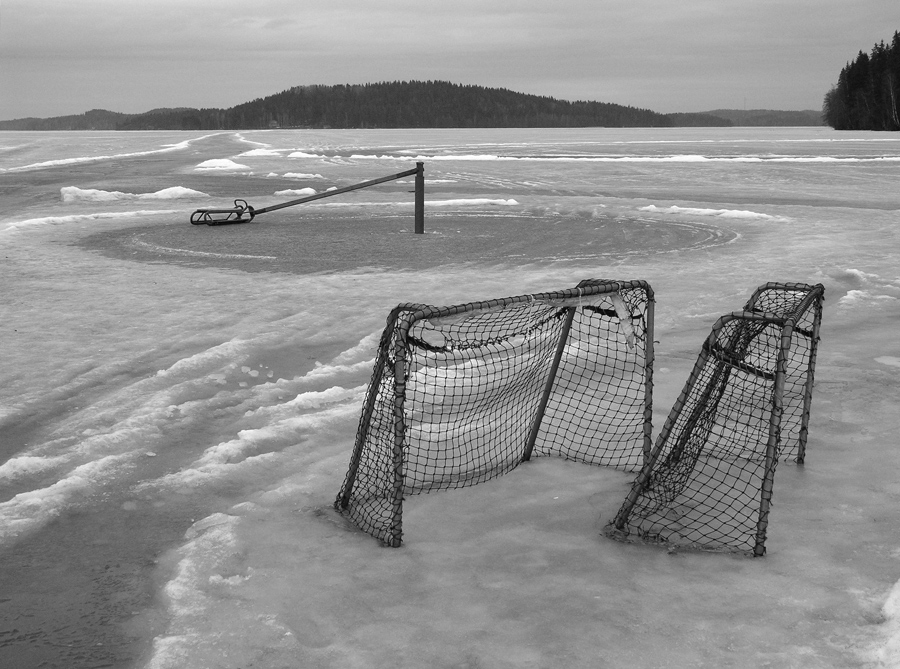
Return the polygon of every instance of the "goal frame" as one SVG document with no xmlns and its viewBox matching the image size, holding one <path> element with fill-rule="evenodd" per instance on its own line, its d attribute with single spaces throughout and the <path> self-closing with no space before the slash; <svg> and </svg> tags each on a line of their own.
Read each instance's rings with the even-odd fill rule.
<svg viewBox="0 0 900 669">
<path fill-rule="evenodd" d="M 694 368 L 667 418 L 652 450 L 621 508 L 604 533 L 611 538 L 629 541 L 631 536 L 656 543 L 668 543 L 665 539 L 641 527 L 641 518 L 633 522 L 632 514 L 638 501 L 664 474 L 670 460 L 678 461 L 682 456 L 679 450 L 692 435 L 685 432 L 697 426 L 695 415 L 682 420 L 689 398 L 697 392 L 704 369 L 712 360 L 717 366 L 716 374 L 728 375 L 734 369 L 772 381 L 762 479 L 757 499 L 758 507 L 752 541 L 752 554 L 758 557 L 764 554 L 776 465 L 783 456 L 782 420 L 786 410 L 785 387 L 789 372 L 789 360 L 796 336 L 806 339 L 808 349 L 799 371 L 803 376 L 801 405 L 795 410 L 799 423 L 794 461 L 802 465 L 805 460 L 814 377 L 824 298 L 823 284 L 784 283 L 770 282 L 756 289 L 742 311 L 726 314 L 717 320 L 703 345 Z M 738 323 L 735 332 L 743 335 L 740 326 L 750 324 L 757 328 L 771 327 L 780 329 L 779 344 L 775 356 L 774 373 L 757 368 L 752 363 L 731 355 L 734 342 L 722 344 L 723 331 L 732 323 Z M 793 308 L 774 313 L 768 310 L 767 294 L 778 292 L 802 294 Z M 804 318 L 810 325 L 808 330 L 799 327 Z M 691 545 L 695 548 L 711 550 L 725 550 L 697 545 Z M 707 407 L 698 401 L 692 411 Z"/>
<path fill-rule="evenodd" d="M 566 310 L 565 319 L 536 412 L 531 421 L 527 440 L 522 446 L 520 464 L 531 458 L 570 332 L 571 326 L 582 299 L 629 291 L 643 291 L 642 337 L 643 355 L 642 442 L 640 446 L 644 463 L 650 458 L 652 446 L 652 404 L 654 345 L 654 293 L 649 284 L 642 280 L 624 281 L 587 279 L 570 289 L 440 307 L 411 303 L 400 304 L 390 312 L 377 351 L 373 372 L 364 403 L 347 476 L 334 504 L 337 511 L 350 517 L 360 528 L 378 538 L 387 546 L 398 547 L 402 542 L 402 512 L 404 497 L 405 463 L 408 447 L 405 405 L 411 328 L 418 322 L 531 303 L 548 303 Z M 384 392 L 385 376 L 392 378 L 392 403 L 393 437 L 391 459 L 390 526 L 385 533 L 377 533 L 362 526 L 351 514 L 352 500 L 373 414 L 380 394 Z"/>
</svg>

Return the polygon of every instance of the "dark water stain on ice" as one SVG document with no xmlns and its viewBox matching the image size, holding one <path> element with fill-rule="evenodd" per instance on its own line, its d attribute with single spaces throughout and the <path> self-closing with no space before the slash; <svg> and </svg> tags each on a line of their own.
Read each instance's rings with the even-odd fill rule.
<svg viewBox="0 0 900 669">
<path fill-rule="evenodd" d="M 149 655 L 152 639 L 166 631 L 167 619 L 157 598 L 165 576 L 156 561 L 169 547 L 177 544 L 194 521 L 204 517 L 241 491 L 219 490 L 219 495 L 201 497 L 190 492 L 161 495 L 134 495 L 121 489 L 97 492 L 68 509 L 39 531 L 0 550 L 0 667 L 20 669 L 43 668 L 75 669 L 120 668 L 136 666 Z"/>
<path fill-rule="evenodd" d="M 140 540 L 152 528 L 144 527 L 139 531 L 132 525 L 164 522 L 172 528 L 156 528 L 163 533 L 183 533 L 184 518 L 123 511 L 114 512 L 95 504 L 63 514 L 39 533 L 0 552 L 0 586 L 4 599 L 0 606 L 0 667 L 35 667 L 123 667 L 132 664 L 143 650 L 138 640 L 152 638 L 154 623 L 147 614 L 153 597 L 152 583 L 148 577 L 154 566 L 154 543 Z M 66 545 L 68 558 L 60 560 L 59 549 Z"/>
<path fill-rule="evenodd" d="M 716 246 L 730 242 L 737 236 L 733 232 L 712 226 L 645 219 L 580 215 L 559 215 L 508 213 L 439 214 L 427 216 L 425 234 L 414 235 L 411 213 L 394 215 L 309 210 L 292 216 L 279 212 L 260 216 L 250 223 L 224 226 L 191 225 L 186 221 L 149 227 L 134 227 L 92 235 L 78 242 L 82 247 L 115 257 L 140 261 L 223 267 L 234 269 L 304 274 L 365 269 L 398 270 L 418 270 L 454 264 L 548 263 L 567 260 L 600 259 L 607 263 L 633 256 Z"/>
</svg>

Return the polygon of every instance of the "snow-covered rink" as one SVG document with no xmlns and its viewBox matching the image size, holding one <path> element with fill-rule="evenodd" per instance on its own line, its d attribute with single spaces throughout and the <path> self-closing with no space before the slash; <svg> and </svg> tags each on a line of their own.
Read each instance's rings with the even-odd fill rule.
<svg viewBox="0 0 900 669">
<path fill-rule="evenodd" d="M 180 668 L 384 667 L 525 668 L 576 667 L 890 667 L 900 665 L 900 411 L 900 136 L 813 128 L 499 130 L 0 133 L 0 636 L 0 666 Z M 617 543 L 601 535 L 630 488 L 634 475 L 543 457 L 476 487 L 409 497 L 404 504 L 404 547 L 390 550 L 348 524 L 331 509 L 346 472 L 379 335 L 389 310 L 400 302 L 450 304 L 573 287 L 584 278 L 645 279 L 656 292 L 654 427 L 657 434 L 717 316 L 740 309 L 755 287 L 770 281 L 824 283 L 826 291 L 806 464 L 782 463 L 777 470 L 765 558 Z M 426 163 L 426 235 L 413 235 L 412 178 L 260 216 L 249 225 L 190 226 L 191 211 L 244 199 L 257 208 L 408 169 Z"/>
</svg>

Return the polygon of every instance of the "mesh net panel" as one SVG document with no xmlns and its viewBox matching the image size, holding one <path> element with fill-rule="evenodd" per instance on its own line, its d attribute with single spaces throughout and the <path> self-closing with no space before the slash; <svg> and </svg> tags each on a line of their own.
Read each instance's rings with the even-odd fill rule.
<svg viewBox="0 0 900 669">
<path fill-rule="evenodd" d="M 534 429 L 532 456 L 555 455 L 576 461 L 636 471 L 643 465 L 644 435 L 649 433 L 649 413 L 647 347 L 652 315 L 652 292 L 645 282 L 584 281 L 576 289 L 441 308 L 402 304 L 392 312 L 382 338 L 360 425 L 351 467 L 335 506 L 365 531 L 393 546 L 399 544 L 400 511 L 403 495 L 474 485 L 507 472 L 522 462 Z M 548 381 L 552 392 L 544 398 Z"/>
<path fill-rule="evenodd" d="M 786 370 L 781 428 L 781 459 L 803 462 L 806 436 L 811 400 L 812 383 L 814 372 L 818 329 L 822 313 L 822 294 L 807 309 L 800 311 L 803 300 L 809 295 L 809 290 L 788 290 L 776 284 L 762 286 L 747 305 L 744 310 L 759 313 L 796 313 L 796 323 L 792 333 L 791 347 L 786 359 Z"/>
<path fill-rule="evenodd" d="M 768 502 L 761 508 L 762 498 L 771 493 L 771 481 L 779 457 L 803 461 L 818 325 L 821 316 L 822 288 L 793 284 L 768 284 L 756 292 L 742 312 L 723 317 L 714 328 L 685 387 L 654 447 L 653 454 L 608 532 L 618 538 L 634 536 L 647 541 L 717 550 L 751 551 L 763 554 Z M 783 349 L 784 326 L 793 323 L 788 349 Z M 778 353 L 782 352 L 783 386 L 778 381 Z M 774 449 L 767 455 L 770 440 Z"/>
</svg>

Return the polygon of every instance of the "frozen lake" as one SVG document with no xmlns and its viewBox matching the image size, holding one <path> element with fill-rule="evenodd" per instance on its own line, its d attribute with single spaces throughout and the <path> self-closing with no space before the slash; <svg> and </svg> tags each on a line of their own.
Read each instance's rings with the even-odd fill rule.
<svg viewBox="0 0 900 669">
<path fill-rule="evenodd" d="M 626 667 L 889 667 L 900 663 L 900 533 L 897 435 L 900 428 L 900 136 L 814 128 L 663 129 L 173 132 L 119 133 L 0 133 L 0 323 L 4 349 L 0 388 L 0 665 L 22 667 Z M 769 281 L 824 283 L 826 297 L 806 465 L 779 465 L 765 558 L 684 552 L 612 542 L 601 535 L 630 487 L 633 475 L 544 458 L 477 487 L 407 499 L 402 549 L 388 549 L 346 525 L 330 508 L 346 470 L 377 340 L 389 310 L 401 302 L 448 304 L 573 287 L 584 278 L 645 279 L 656 291 L 655 430 L 659 430 L 717 316 L 740 309 L 755 287 Z M 426 235 L 413 235 L 412 178 L 260 216 L 251 225 L 190 226 L 189 212 L 245 198 L 256 208 L 412 168 L 419 159 L 426 164 Z"/>
</svg>

